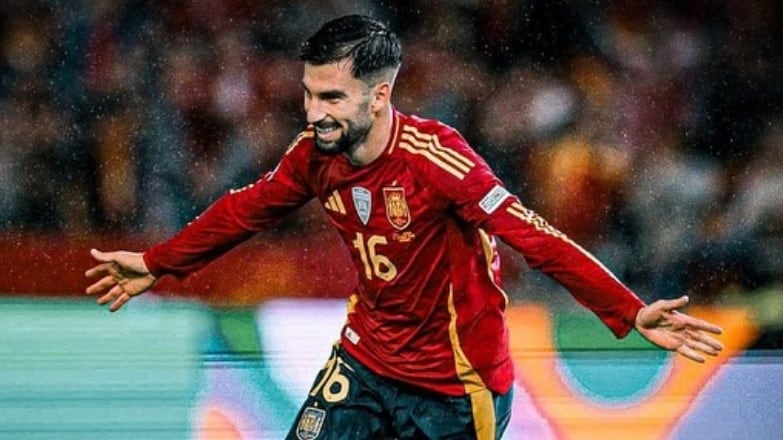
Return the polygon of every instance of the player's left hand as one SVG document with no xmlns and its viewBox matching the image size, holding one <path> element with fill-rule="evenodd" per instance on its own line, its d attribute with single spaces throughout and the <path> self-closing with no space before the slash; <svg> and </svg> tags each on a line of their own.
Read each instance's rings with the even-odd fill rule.
<svg viewBox="0 0 783 440">
<path fill-rule="evenodd" d="M 640 309 L 636 318 L 635 327 L 638 332 L 652 343 L 667 350 L 674 351 L 687 358 L 700 363 L 705 362 L 705 355 L 716 356 L 724 348 L 721 343 L 706 333 L 721 335 L 722 329 L 718 326 L 677 311 L 677 309 L 685 306 L 689 300 L 688 296 L 681 296 L 680 298 L 669 300 L 659 300 Z"/>
</svg>

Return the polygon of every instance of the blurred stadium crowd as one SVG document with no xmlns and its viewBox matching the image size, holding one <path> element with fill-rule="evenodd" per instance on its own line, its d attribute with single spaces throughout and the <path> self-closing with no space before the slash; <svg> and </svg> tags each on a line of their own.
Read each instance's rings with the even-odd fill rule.
<svg viewBox="0 0 783 440">
<path fill-rule="evenodd" d="M 166 0 L 0 0 L 0 230 L 54 231 L 65 234 L 140 232 L 155 240 L 169 236 L 229 188 L 242 186 L 274 166 L 290 140 L 303 127 L 301 67 L 295 56 L 299 43 L 325 20 L 347 13 L 368 13 L 390 23 L 404 40 L 404 64 L 395 93 L 396 107 L 405 112 L 438 118 L 458 128 L 524 202 L 605 261 L 622 278 L 652 298 L 687 290 L 704 302 L 730 302 L 733 293 L 765 290 L 783 283 L 783 13 L 783 5 L 776 0 L 596 1 L 414 0 L 392 1 Z M 304 234 L 322 220 L 317 209 L 306 209 L 279 228 L 281 234 Z"/>
</svg>

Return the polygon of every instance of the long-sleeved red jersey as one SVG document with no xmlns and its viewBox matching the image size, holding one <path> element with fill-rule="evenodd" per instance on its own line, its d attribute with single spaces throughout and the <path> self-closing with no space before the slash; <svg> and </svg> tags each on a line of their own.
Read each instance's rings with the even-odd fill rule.
<svg viewBox="0 0 783 440">
<path fill-rule="evenodd" d="M 143 257 L 153 275 L 172 274 L 180 278 L 198 269 L 237 244 L 268 227 L 316 196 L 321 201 L 332 224 L 337 228 L 348 248 L 358 272 L 358 282 L 350 297 L 347 320 L 341 336 L 343 348 L 377 374 L 448 395 L 461 395 L 484 388 L 503 393 L 511 387 L 513 376 L 504 311 L 508 300 L 501 287 L 500 264 L 493 237 L 498 237 L 522 254 L 531 267 L 541 270 L 565 286 L 578 301 L 596 313 L 619 338 L 630 332 L 642 302 L 587 252 L 520 203 L 517 197 L 509 193 L 483 160 L 467 144 L 457 131 L 436 121 L 421 119 L 394 111 L 391 139 L 382 155 L 368 165 L 356 168 L 344 155 L 323 155 L 315 149 L 312 127 L 299 134 L 276 168 L 253 184 L 225 195 L 173 238 L 148 250 Z"/>
</svg>

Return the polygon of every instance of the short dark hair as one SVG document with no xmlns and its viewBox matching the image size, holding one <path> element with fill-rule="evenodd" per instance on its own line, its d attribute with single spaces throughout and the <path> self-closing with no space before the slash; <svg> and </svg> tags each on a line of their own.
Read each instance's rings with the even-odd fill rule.
<svg viewBox="0 0 783 440">
<path fill-rule="evenodd" d="M 369 17 L 361 15 L 348 15 L 333 20 L 326 23 L 300 46 L 299 60 L 315 65 L 327 64 L 347 59 L 352 61 L 352 74 L 355 78 L 364 80 L 386 69 L 395 69 L 400 66 L 402 59 L 402 52 L 400 42 L 397 36 L 382 23 Z"/>
</svg>

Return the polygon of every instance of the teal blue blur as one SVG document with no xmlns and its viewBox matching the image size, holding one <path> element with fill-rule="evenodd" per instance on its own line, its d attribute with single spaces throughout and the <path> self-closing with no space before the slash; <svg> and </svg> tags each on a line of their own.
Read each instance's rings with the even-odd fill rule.
<svg viewBox="0 0 783 440">
<path fill-rule="evenodd" d="M 657 349 L 635 332 L 631 332 L 626 338 L 618 340 L 596 316 L 588 312 L 575 311 L 564 313 L 558 313 L 555 317 L 555 345 L 560 354 L 559 360 L 563 376 L 569 381 L 572 388 L 593 402 L 606 405 L 624 405 L 637 402 L 652 392 L 665 377 L 669 369 L 671 356 L 668 352 Z"/>
<path fill-rule="evenodd" d="M 191 437 L 194 400 L 202 383 L 199 352 L 209 321 L 206 311 L 192 305 L 169 301 L 151 304 L 138 301 L 133 307 L 112 314 L 89 301 L 16 300 L 0 299 L 0 439 L 167 439 L 185 439 Z"/>
<path fill-rule="evenodd" d="M 0 299 L 0 440 L 226 439 L 229 432 L 203 431 L 206 410 L 218 409 L 246 439 L 283 439 L 324 360 L 318 353 L 333 343 L 332 327 L 338 328 L 344 317 L 344 302 L 331 300 L 270 301 L 255 309 L 218 309 L 166 298 L 144 296 L 114 315 L 87 300 L 11 299 Z M 558 374 L 586 401 L 609 406 L 634 405 L 668 379 L 672 356 L 651 347 L 636 335 L 617 341 L 592 314 L 562 310 L 553 314 Z M 778 438 L 783 428 L 783 395 L 778 391 L 783 380 L 783 354 L 776 350 L 751 350 L 725 363 L 705 387 L 699 391 L 692 403 L 672 427 L 671 440 L 711 438 L 763 439 Z M 505 439 L 543 438 L 559 422 L 546 420 L 535 409 L 534 402 L 561 396 L 530 396 L 519 386 Z"/>
</svg>

